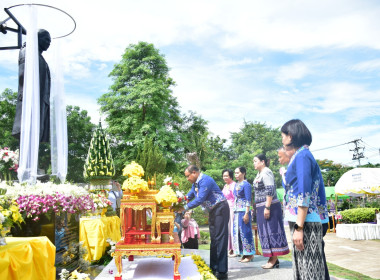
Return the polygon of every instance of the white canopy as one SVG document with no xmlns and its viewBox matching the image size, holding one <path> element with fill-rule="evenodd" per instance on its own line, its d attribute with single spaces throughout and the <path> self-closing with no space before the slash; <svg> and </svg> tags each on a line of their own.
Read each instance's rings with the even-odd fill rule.
<svg viewBox="0 0 380 280">
<path fill-rule="evenodd" d="M 370 194 L 374 195 L 376 194 L 380 194 L 380 168 L 355 168 L 343 174 L 341 178 L 338 181 L 335 186 L 335 193 L 339 195 L 358 196 L 362 196 L 366 194 Z"/>
</svg>

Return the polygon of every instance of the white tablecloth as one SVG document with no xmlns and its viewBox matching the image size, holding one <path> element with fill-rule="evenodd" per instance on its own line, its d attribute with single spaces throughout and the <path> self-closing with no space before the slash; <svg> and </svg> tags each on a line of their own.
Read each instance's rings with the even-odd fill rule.
<svg viewBox="0 0 380 280">
<path fill-rule="evenodd" d="M 352 240 L 363 240 L 376 239 L 380 239 L 380 225 L 378 224 L 374 224 L 363 223 L 359 224 L 337 224 L 336 227 L 336 236 L 339 237 L 344 238 L 348 238 Z"/>
</svg>

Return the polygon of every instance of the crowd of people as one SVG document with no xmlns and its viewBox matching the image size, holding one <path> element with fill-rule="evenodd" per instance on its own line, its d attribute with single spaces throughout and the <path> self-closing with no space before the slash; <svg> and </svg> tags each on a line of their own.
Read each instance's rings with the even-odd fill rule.
<svg viewBox="0 0 380 280">
<path fill-rule="evenodd" d="M 253 194 L 258 233 L 263 254 L 268 260 L 263 269 L 280 268 L 278 256 L 292 253 L 294 279 L 330 279 L 325 258 L 323 237 L 326 233 L 329 221 L 325 191 L 321 171 L 309 148 L 312 141 L 312 136 L 309 130 L 301 120 L 295 119 L 287 122 L 281 127 L 282 142 L 283 146 L 277 150 L 279 163 L 288 166 L 279 170 L 282 177 L 282 185 L 285 191 L 282 205 L 277 195 L 273 172 L 269 168 L 269 161 L 264 153 L 253 156 L 253 166 L 259 172 L 251 185 L 246 179 L 246 168 L 242 166 L 236 168 L 234 172 L 229 169 L 223 170 L 222 175 L 225 185 L 222 191 L 211 177 L 203 173 L 194 165 L 188 166 L 184 172 L 188 181 L 192 183 L 192 187 L 187 196 L 190 200 L 184 209 L 185 216 L 182 220 L 182 236 L 184 226 L 186 226 L 186 235 L 181 239 L 198 247 L 199 229 L 189 210 L 200 205 L 209 212 L 209 226 L 211 243 L 210 248 L 210 267 L 217 279 L 228 279 L 228 257 L 240 257 L 239 262 L 248 263 L 253 261 L 255 253 L 255 246 L 252 231 L 252 216 Z M 284 227 L 284 220 L 288 222 L 291 234 L 292 248 L 289 249 Z"/>
</svg>

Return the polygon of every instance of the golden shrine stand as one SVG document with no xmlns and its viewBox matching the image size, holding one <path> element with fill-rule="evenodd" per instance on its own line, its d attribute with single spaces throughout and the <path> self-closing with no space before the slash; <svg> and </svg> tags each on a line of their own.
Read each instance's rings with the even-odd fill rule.
<svg viewBox="0 0 380 280">
<path fill-rule="evenodd" d="M 114 255 L 117 272 L 114 280 L 122 280 L 122 256 L 128 256 L 129 261 L 134 261 L 134 255 L 145 256 L 171 255 L 174 262 L 174 280 L 180 280 L 180 274 L 178 270 L 181 260 L 181 244 L 177 234 L 173 234 L 174 222 L 174 213 L 167 209 L 161 211 L 157 211 L 157 203 L 154 198 L 158 191 L 154 190 L 140 193 L 139 196 L 133 196 L 129 194 L 124 195 L 121 201 L 120 213 L 122 236 L 120 241 L 116 245 Z M 147 211 L 151 210 L 151 225 L 147 224 Z M 169 234 L 169 242 L 165 242 L 161 239 L 162 234 Z M 161 224 L 169 224 L 165 226 L 161 232 Z"/>
</svg>

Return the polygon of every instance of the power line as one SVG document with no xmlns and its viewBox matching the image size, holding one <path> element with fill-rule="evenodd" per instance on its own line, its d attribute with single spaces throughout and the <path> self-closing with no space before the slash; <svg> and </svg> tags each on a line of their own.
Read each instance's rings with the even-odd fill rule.
<svg viewBox="0 0 380 280">
<path fill-rule="evenodd" d="M 328 147 L 315 150 L 312 150 L 312 152 L 316 152 L 319 151 L 333 148 L 349 144 L 353 142 L 354 141 L 350 141 L 350 142 L 345 143 L 333 146 Z"/>
</svg>

